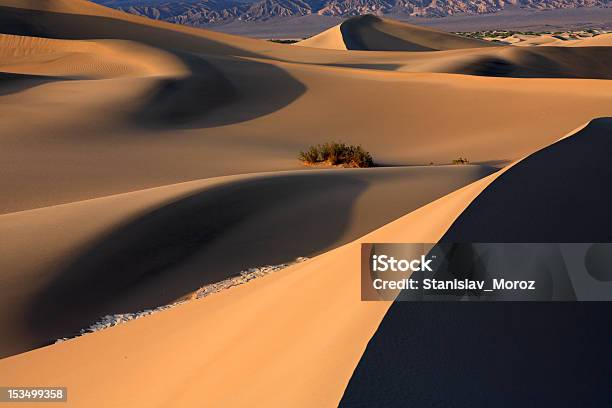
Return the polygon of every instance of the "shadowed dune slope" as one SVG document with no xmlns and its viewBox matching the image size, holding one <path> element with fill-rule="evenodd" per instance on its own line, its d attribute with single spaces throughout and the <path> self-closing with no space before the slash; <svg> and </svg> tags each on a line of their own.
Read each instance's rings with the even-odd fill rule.
<svg viewBox="0 0 612 408">
<path fill-rule="evenodd" d="M 18 93 L 40 85 L 60 80 L 56 77 L 43 75 L 34 75 L 6 72 L 0 72 L 0 96 L 4 96 Z"/>
<path fill-rule="evenodd" d="M 341 405 L 346 407 L 371 405 L 398 406 L 398 401 L 409 401 L 420 406 L 434 406 L 453 401 L 469 401 L 472 407 L 510 407 L 537 402 L 545 405 L 574 406 L 604 406 L 610 403 L 609 379 L 612 374 L 612 361 L 607 352 L 612 331 L 609 324 L 612 307 L 609 302 L 555 303 L 491 303 L 485 308 L 475 303 L 418 303 L 396 302 L 389 310 L 369 344 L 347 388 Z M 609 153 L 612 149 L 612 117 L 593 120 L 584 130 L 526 158 L 502 174 L 479 195 L 452 225 L 440 241 L 448 242 L 611 242 L 612 194 L 606 183 L 612 176 Z M 440 393 L 439 384 L 445 384 L 444 393 Z"/>
<path fill-rule="evenodd" d="M 382 168 L 358 170 L 320 170 L 228 177 L 198 181 L 0 216 L 0 267 L 4 272 L 4 293 L 0 301 L 0 327 L 11 331 L 11 336 L 0 339 L 0 355 L 12 354 L 47 344 L 55 339 L 74 334 L 105 314 L 140 310 L 169 303 L 204 285 L 219 281 L 251 267 L 288 262 L 299 256 L 312 256 L 346 243 L 435 199 L 492 172 L 491 168 L 477 166 Z M 380 200 L 392 195 L 395 200 Z"/>
<path fill-rule="evenodd" d="M 360 242 L 436 242 L 459 214 L 482 189 L 495 178 L 493 174 L 423 207 L 353 242 L 281 271 L 197 301 L 113 328 L 76 339 L 0 360 L 0 381 L 4 384 L 53 384 L 59 377 L 72 391 L 67 407 L 148 406 L 151 400 L 163 406 L 199 406 L 205 391 L 207 404 L 214 406 L 246 406 L 256 401 L 263 406 L 291 406 L 304 407 L 337 405 L 354 368 L 390 303 L 360 301 Z"/>
<path fill-rule="evenodd" d="M 501 47 L 425 52 L 376 52 L 375 58 L 371 52 L 354 51 L 340 55 L 321 54 L 313 63 L 338 67 L 348 67 L 384 71 L 448 73 L 496 77 L 537 78 L 563 78 L 608 79 L 612 77 L 611 70 L 607 68 L 612 62 L 612 54 L 611 47 Z"/>
<path fill-rule="evenodd" d="M 487 76 L 518 77 L 531 78 L 535 77 L 612 79 L 612 72 L 609 68 L 612 64 L 612 48 L 604 47 L 578 47 L 572 48 L 550 47 L 521 48 L 513 47 L 506 47 L 490 53 L 477 55 L 473 58 L 467 57 L 464 62 L 459 62 L 448 71 L 463 74 Z"/>
<path fill-rule="evenodd" d="M 147 78 L 150 85 L 139 93 L 131 107 L 133 120 L 149 126 L 181 123 L 207 114 L 213 109 L 236 100 L 240 95 L 224 74 L 202 58 L 192 54 L 167 51 L 132 41 L 118 40 L 62 40 L 34 37 L 0 34 L 0 72 L 30 75 L 39 75 L 39 77 L 13 77 L 14 82 L 20 79 L 24 84 L 45 82 L 51 76 L 66 80 L 84 79 Z M 101 101 L 105 95 L 96 95 Z"/>
<path fill-rule="evenodd" d="M 251 283 L 128 324 L 0 361 L 0 380 L 8 384 L 51 384 L 61 375 L 64 384 L 74 390 L 68 405 L 100 406 L 121 405 L 145 394 L 154 400 L 182 406 L 197 405 L 205 389 L 208 403 L 238 406 L 256 401 L 266 406 L 336 406 L 370 338 L 390 306 L 389 302 L 360 302 L 360 242 L 436 242 L 442 239 L 458 239 L 452 234 L 467 207 L 488 197 L 488 191 L 505 172 L 490 175 L 427 205 L 351 243 Z M 438 388 L 427 388 L 448 376 L 448 384 L 460 384 L 454 392 L 465 393 L 478 404 L 490 389 L 514 403 L 535 388 L 514 388 L 517 376 L 530 378 L 529 373 L 538 372 L 523 354 L 538 347 L 533 361 L 544 361 L 543 367 L 558 367 L 552 375 L 566 386 L 549 395 L 567 396 L 569 401 L 586 396 L 586 381 L 569 387 L 564 381 L 577 372 L 601 385 L 611 373 L 604 358 L 606 347 L 594 347 L 609 337 L 601 328 L 602 317 L 593 310 L 595 306 L 532 305 L 534 311 L 518 305 L 494 305 L 484 316 L 485 322 L 474 313 L 475 305 L 426 305 L 394 304 L 363 358 L 380 357 L 365 371 L 363 359 L 342 401 L 348 406 L 359 406 L 369 401 L 376 405 L 394 399 L 431 402 L 442 398 Z M 546 160 L 538 165 L 538 153 L 526 159 L 529 178 L 522 178 L 517 200 L 537 199 L 541 190 L 547 199 L 554 198 L 538 182 L 538 171 L 553 172 L 545 166 L 552 165 L 558 170 L 571 159 L 561 142 L 541 152 Z M 608 120 L 594 122 L 570 144 L 600 165 L 588 167 L 582 176 L 590 177 L 593 167 L 607 172 Z M 505 225 L 503 206 L 480 229 L 496 229 L 496 220 Z M 386 336 L 385 350 L 377 347 L 388 326 L 396 336 Z M 522 369 L 507 368 L 507 352 L 512 355 Z M 474 390 L 474 378 L 483 380 L 489 388 Z M 560 147 L 561 156 L 552 161 L 546 157 Z M 513 168 L 522 173 L 521 162 L 507 170 L 511 179 Z M 543 177 L 551 183 L 562 183 L 564 179 Z M 559 221 L 548 214 L 541 214 L 553 224 Z M 438 353 L 442 347 L 452 349 L 453 354 Z M 485 366 L 475 366 L 475 361 L 494 362 Z M 477 235 L 458 237 L 477 241 Z M 583 392 L 569 395 L 563 390 L 576 390 Z M 96 391 L 112 388 L 111 394 Z M 385 391 L 372 400 L 378 389 Z M 590 362 L 592 371 L 582 370 Z M 136 374 L 147 371 L 146 379 Z M 179 348 L 182 353 L 167 352 Z M 217 357 L 223 349 L 224 359 Z M 504 407 L 506 402 L 494 400 Z M 241 393 L 230 392 L 238 387 Z"/>
<path fill-rule="evenodd" d="M 488 47 L 493 47 L 497 45 L 486 41 L 471 39 L 433 29 L 385 19 L 372 15 L 367 15 L 351 18 L 340 24 L 338 28 L 333 28 L 311 38 L 297 43 L 302 46 L 326 48 L 371 51 L 428 51 Z"/>
<path fill-rule="evenodd" d="M 607 181 L 612 175 L 612 166 L 608 165 L 608 155 L 612 148 L 612 118 L 595 119 L 576 134 L 566 138 L 526 158 L 499 177 L 462 215 L 445 236 L 447 241 L 492 242 L 612 242 L 612 213 L 609 209 L 612 202 L 612 192 L 607 186 Z M 488 223 L 496 228 L 485 227 Z"/>
</svg>

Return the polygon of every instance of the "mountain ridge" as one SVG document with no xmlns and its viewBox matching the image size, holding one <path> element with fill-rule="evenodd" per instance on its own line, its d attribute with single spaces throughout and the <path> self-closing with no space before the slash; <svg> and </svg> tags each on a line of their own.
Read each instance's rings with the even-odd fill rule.
<svg viewBox="0 0 612 408">
<path fill-rule="evenodd" d="M 431 17 L 443 17 L 459 14 L 487 14 L 499 12 L 509 6 L 537 10 L 600 7 L 610 7 L 610 0 L 258 0 L 252 1 L 242 0 L 95 0 L 96 3 L 115 8 L 129 13 L 180 24 L 197 26 L 214 23 L 222 23 L 235 20 L 248 21 L 265 21 L 273 18 L 303 16 L 314 14 L 323 16 L 350 17 L 365 14 L 375 14 L 382 15 L 394 13 L 402 13 L 408 16 Z"/>
</svg>

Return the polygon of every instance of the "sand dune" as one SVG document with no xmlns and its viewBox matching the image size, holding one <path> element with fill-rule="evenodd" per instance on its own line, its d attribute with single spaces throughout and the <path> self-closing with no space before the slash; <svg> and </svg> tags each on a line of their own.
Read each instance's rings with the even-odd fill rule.
<svg viewBox="0 0 612 408">
<path fill-rule="evenodd" d="M 341 406 L 385 403 L 391 395 L 394 400 L 410 399 L 417 405 L 437 405 L 449 400 L 469 401 L 477 406 L 509 406 L 544 395 L 548 403 L 566 405 L 582 405 L 585 397 L 575 391 L 575 372 L 584 373 L 580 382 L 589 390 L 588 401 L 600 405 L 609 400 L 609 389 L 605 374 L 610 368 L 607 360 L 600 357 L 609 342 L 610 331 L 597 323 L 611 313 L 608 302 L 556 303 L 489 303 L 485 309 L 471 305 L 446 305 L 438 303 L 397 303 L 391 307 L 365 352 L 346 391 Z M 610 231 L 612 196 L 605 185 L 612 172 L 607 153 L 611 147 L 612 118 L 602 118 L 592 122 L 577 133 L 527 157 L 498 176 L 459 216 L 440 240 L 447 242 L 609 242 L 612 236 Z M 521 386 L 508 393 L 505 384 L 515 380 L 518 372 L 521 378 Z M 440 339 L 444 339 L 444 350 L 458 357 L 451 359 L 438 352 Z M 440 394 L 440 383 L 449 384 L 444 395 Z M 512 361 L 511 370 L 497 368 L 506 366 Z"/>
<path fill-rule="evenodd" d="M 605 68 L 612 63 L 612 58 L 608 49 L 591 47 L 580 47 L 568 49 L 555 47 L 521 48 L 508 48 L 489 53 L 478 55 L 474 53 L 471 60 L 468 56 L 464 62 L 450 67 L 452 72 L 475 75 L 514 77 L 590 78 L 601 79 L 612 79 L 612 72 Z"/>
<path fill-rule="evenodd" d="M 337 50 L 347 50 L 347 45 L 345 44 L 341 30 L 341 25 L 336 25 L 316 35 L 298 42 L 294 45 L 299 46 L 315 48 Z"/>
<path fill-rule="evenodd" d="M 146 44 L 167 48 L 195 52 L 206 52 L 214 54 L 254 55 L 247 48 L 258 50 L 285 48 L 280 44 L 275 44 L 264 41 L 235 36 L 152 20 L 100 6 L 85 0 L 66 1 L 48 0 L 41 1 L 35 0 L 28 1 L 20 0 L 0 0 L 0 21 L 3 33 L 9 34 L 56 38 L 61 39 L 116 39 L 136 41 Z"/>
<path fill-rule="evenodd" d="M 269 59 L 310 64 L 314 63 L 345 66 L 364 66 L 372 68 L 396 69 L 403 66 L 418 65 L 420 58 L 446 60 L 446 54 L 424 53 L 400 53 L 396 51 L 441 50 L 464 50 L 469 54 L 474 52 L 473 48 L 483 48 L 503 52 L 504 47 L 485 41 L 475 40 L 430 29 L 382 19 L 370 15 L 347 20 L 343 25 L 358 33 L 363 32 L 363 37 L 381 44 L 370 48 L 381 51 L 372 63 L 372 54 L 368 52 L 348 54 L 339 50 L 298 47 L 245 38 L 149 20 L 96 6 L 105 11 L 94 14 L 88 9 L 78 16 L 75 5 L 66 13 L 62 7 L 53 7 L 46 12 L 25 13 L 26 5 L 18 9 L 15 1 L 0 3 L 0 7 L 5 6 L 5 11 L 2 15 L 7 21 L 2 31 L 10 34 L 68 39 L 87 39 L 114 38 L 139 42 L 157 47 L 193 53 L 204 53 L 208 55 L 235 56 Z M 342 34 L 340 29 L 332 28 L 322 37 L 315 36 L 307 41 L 339 43 L 338 35 Z M 433 72 L 457 72 L 453 69 L 435 68 Z M 550 75 L 545 71 L 531 76 L 555 76 L 560 74 L 554 72 Z M 355 34 L 354 42 L 359 42 L 360 34 Z M 589 57 L 596 60 L 602 53 Z M 374 33 L 383 33 L 379 40 Z M 574 65 L 586 65 L 577 60 Z M 394 46 L 395 42 L 408 45 Z M 385 53 L 384 49 L 395 51 Z M 570 58 L 577 59 L 570 54 Z"/>
<path fill-rule="evenodd" d="M 350 18 L 337 26 L 317 35 L 297 43 L 302 46 L 343 50 L 392 51 L 427 51 L 472 48 L 495 46 L 485 41 L 471 39 L 433 29 L 385 19 L 371 15 Z"/>
<path fill-rule="evenodd" d="M 117 381 L 116 373 L 111 383 L 125 384 L 106 394 L 103 402 L 99 400 L 92 406 L 119 405 L 130 396 L 151 393 L 150 384 L 159 384 L 149 396 L 157 401 L 180 395 L 173 403 L 191 405 L 199 398 L 195 388 L 208 390 L 208 400 L 213 406 L 216 402 L 238 406 L 254 398 L 263 405 L 334 405 L 339 399 L 353 367 L 389 305 L 383 302 L 365 303 L 359 301 L 359 242 L 437 242 L 478 195 L 488 191 L 510 172 L 519 171 L 523 165 L 538 158 L 539 154 L 522 161 L 504 172 L 495 174 L 450 194 L 352 243 L 249 284 L 122 326 L 57 345 L 3 360 L 0 365 L 14 374 L 9 380 L 21 383 L 28 381 L 45 384 L 60 375 L 72 389 L 94 391 L 110 386 L 108 373 L 121 363 L 121 376 L 126 379 L 135 377 L 131 370 L 147 368 L 147 381 Z M 234 378 L 231 384 L 242 391 L 228 396 L 218 379 L 239 367 L 242 372 L 258 372 L 257 382 L 248 376 Z M 610 127 L 599 122 L 573 137 L 591 136 L 592 130 L 603 142 Z M 159 343 L 169 348 L 179 346 L 183 352 L 169 361 L 158 355 Z M 64 357 L 69 354 L 93 363 L 97 369 L 92 372 Z M 155 336 L 158 342 L 144 347 L 138 338 L 144 334 Z M 296 386 L 277 389 L 278 382 L 288 375 Z M 72 401 L 74 405 L 90 400 L 87 393 L 77 393 Z M 230 351 L 230 357 L 220 361 L 213 358 L 220 348 Z M 292 339 L 291 346 L 279 340 L 276 334 L 281 327 L 285 335 Z M 189 367 L 206 365 L 207 370 L 195 374 Z M 194 387 L 179 387 L 186 375 Z M 215 336 L 205 335 L 201 331 L 214 326 Z M 248 340 L 238 334 L 251 326 Z M 31 374 L 28 369 L 33 363 L 42 368 Z M 557 145 L 544 151 L 557 151 Z M 250 307 L 242 308 L 242 302 L 248 302 Z M 171 377 L 164 374 L 169 368 L 172 373 Z M 269 360 L 273 348 L 275 360 Z M 197 325 L 180 323 L 196 321 Z M 322 376 L 322 367 L 329 376 Z M 158 369 L 161 363 L 167 370 Z M 97 386 L 86 385 L 90 381 Z"/>
<path fill-rule="evenodd" d="M 59 40 L 43 38 L 0 34 L 0 71 L 6 72 L 36 75 L 94 79 L 128 76 L 186 76 L 189 72 L 188 67 L 177 57 L 169 53 L 133 42 L 116 40 L 78 41 Z"/>
<path fill-rule="evenodd" d="M 516 46 L 550 46 L 548 45 L 557 46 L 562 45 L 565 41 L 552 35 L 535 35 L 531 36 L 523 35 L 518 35 L 517 34 L 503 39 L 504 42 L 509 42 Z"/>
<path fill-rule="evenodd" d="M 219 281 L 251 267 L 288 262 L 300 256 L 316 255 L 355 239 L 455 189 L 491 173 L 493 169 L 477 166 L 436 166 L 424 167 L 353 170 L 320 170 L 224 177 L 191 182 L 0 216 L 0 268 L 8 272 L 3 275 L 6 294 L 0 301 L 0 325 L 13 334 L 0 340 L 0 354 L 7 355 L 48 344 L 56 339 L 74 334 L 105 314 L 141 310 L 169 303 L 204 285 Z M 398 199 L 381 205 L 378 197 L 393 195 Z M 298 233 L 300 240 L 292 239 Z"/>
<path fill-rule="evenodd" d="M 0 355 L 7 356 L 41 346 L 84 327 L 102 315 L 166 304 L 205 284 L 222 279 L 248 267 L 285 262 L 302 255 L 315 258 L 240 286 L 115 328 L 0 360 L 0 385 L 68 385 L 70 392 L 68 406 L 198 406 L 204 398 L 210 406 L 336 406 L 368 343 L 391 304 L 360 302 L 360 242 L 434 242 L 456 236 L 510 239 L 573 239 L 608 239 L 608 196 L 589 197 L 586 190 L 605 191 L 608 118 L 595 121 L 575 135 L 555 144 L 559 137 L 597 117 L 610 117 L 612 111 L 611 54 L 604 35 L 559 48 L 547 40 L 530 47 L 501 46 L 368 16 L 355 18 L 295 46 L 238 37 L 131 16 L 80 0 L 0 0 L 0 255 L 0 328 L 10 335 L 0 338 Z M 383 169 L 305 169 L 296 158 L 299 151 L 333 139 L 365 146 Z M 466 157 L 477 166 L 446 166 L 459 157 Z M 494 174 L 488 164 L 502 166 L 528 155 L 525 159 Z M 559 197 L 566 182 L 581 195 Z M 524 231 L 525 222 L 542 233 Z M 569 224 L 557 221 L 578 214 Z"/>
<path fill-rule="evenodd" d="M 603 34 L 587 37 L 570 37 L 567 33 L 563 35 L 543 34 L 524 35 L 516 34 L 502 39 L 503 42 L 509 43 L 515 46 L 524 47 L 544 46 L 563 47 L 581 47 L 604 46 L 608 47 L 612 45 L 612 34 Z"/>
<path fill-rule="evenodd" d="M 549 242 L 607 242 L 612 241 L 612 231 L 608 229 L 612 215 L 608 210 L 612 198 L 605 187 L 605 181 L 612 170 L 607 164 L 606 153 L 611 146 L 612 118 L 598 118 L 576 133 L 528 157 L 507 171 L 479 197 L 462 215 L 445 238 L 450 241 L 466 238 L 470 241 L 499 242 Z M 509 206 L 500 218 L 496 209 L 502 201 Z M 482 219 L 491 220 L 497 228 L 482 228 Z M 562 199 L 565 191 L 572 191 L 572 195 Z M 524 196 L 531 197 L 530 201 L 520 200 Z M 564 223 L 557 223 L 558 219 L 563 219 Z"/>
<path fill-rule="evenodd" d="M 589 149 L 595 144 L 603 157 L 606 150 L 599 144 L 608 142 L 605 136 L 610 130 L 608 120 L 597 122 L 570 138 L 523 160 L 502 172 L 487 177 L 431 203 L 351 243 L 310 260 L 253 282 L 201 300 L 118 327 L 0 361 L 0 373 L 10 372 L 11 376 L 0 377 L 7 384 L 49 384 L 61 377 L 68 386 L 75 391 L 70 402 L 75 406 L 86 403 L 96 406 L 123 405 L 128 398 L 136 406 L 134 395 L 146 405 L 145 395 L 152 400 L 161 401 L 173 396 L 173 404 L 192 405 L 200 398 L 199 390 L 206 389 L 208 403 L 239 406 L 255 399 L 264 406 L 290 404 L 299 406 L 334 405 L 338 402 L 354 366 L 390 304 L 385 302 L 359 302 L 359 242 L 436 242 L 463 220 L 461 214 L 468 211 L 499 184 L 530 167 L 531 163 L 548 168 L 548 159 L 540 160 L 541 155 L 550 155 L 564 163 L 573 156 L 572 144 L 578 143 Z M 223 386 L 221 380 L 235 370 L 259 375 L 234 377 Z M 350 385 L 344 401 L 350 403 L 352 398 L 367 400 L 367 395 L 354 394 Z M 98 390 L 110 388 L 114 391 L 92 401 L 90 396 Z M 160 349 L 180 348 L 181 352 L 168 359 Z M 591 169 L 599 172 L 607 165 L 596 159 Z M 294 385 L 277 389 L 283 378 L 291 378 Z M 523 181 L 520 186 L 540 190 L 540 183 L 527 184 Z M 145 335 L 157 339 L 154 343 L 145 344 L 140 340 Z M 239 388 L 242 392 L 228 394 L 228 387 Z M 226 349 L 226 358 L 219 360 L 216 355 Z M 142 369 L 149 373 L 145 379 L 137 375 Z M 95 370 L 83 366 L 79 361 L 88 361 Z M 363 386 L 364 391 L 379 389 Z M 204 372 L 193 368 L 206 366 Z M 248 339 L 240 334 L 248 330 Z M 551 215 L 550 219 L 555 225 L 557 219 Z M 516 195 L 512 190 L 502 193 Z M 193 386 L 184 387 L 186 381 Z"/>
<path fill-rule="evenodd" d="M 606 115 L 612 107 L 611 85 L 605 81 L 591 80 L 568 82 L 562 79 L 521 79 L 396 72 L 277 62 L 196 57 L 202 60 L 202 69 L 191 63 L 190 69 L 202 75 L 182 78 L 183 89 L 163 78 L 118 78 L 94 81 L 55 81 L 42 84 L 29 78 L 12 82 L 11 89 L 23 89 L 0 96 L 5 105 L 1 114 L 6 133 L 2 140 L 8 148 L 1 151 L 0 167 L 5 175 L 0 181 L 4 194 L 0 199 L 0 208 L 4 213 L 114 194 L 196 179 L 230 174 L 299 168 L 296 153 L 311 144 L 336 139 L 364 145 L 383 164 L 411 164 L 448 163 L 460 156 L 466 156 L 473 162 L 509 161 L 549 144 L 557 137 L 593 117 Z M 378 107 L 377 120 L 372 120 L 372 106 Z M 202 84 L 201 88 L 190 86 L 192 80 Z M 359 103 L 363 95 L 367 95 L 367 103 Z M 184 113 L 186 117 L 173 116 L 173 112 Z"/>
<path fill-rule="evenodd" d="M 493 175 L 426 206 L 354 242 L 311 260 L 222 293 L 111 329 L 0 361 L 0 380 L 9 384 L 46 384 L 60 377 L 74 392 L 68 405 L 113 406 L 124 405 L 128 399 L 136 406 L 136 401 L 165 401 L 173 395 L 173 405 L 189 406 L 201 400 L 201 390 L 206 389 L 208 404 L 240 406 L 255 400 L 263 406 L 295 405 L 300 406 L 333 406 L 340 398 L 354 366 L 389 305 L 385 302 L 359 302 L 359 242 L 383 241 L 388 242 L 435 242 L 465 207 L 492 179 Z M 112 391 L 94 400 L 90 397 L 98 390 L 108 388 L 112 384 Z M 93 371 L 76 361 L 86 361 L 97 368 Z M 144 334 L 157 341 L 144 344 L 141 339 Z M 164 350 L 181 349 L 169 359 Z M 291 377 L 291 382 L 279 389 L 278 384 Z M 136 371 L 148 373 L 146 378 L 136 375 Z M 217 354 L 226 351 L 225 358 L 219 360 Z M 31 364 L 41 367 L 32 373 Z M 227 387 L 240 389 L 240 393 L 232 392 Z"/>
<path fill-rule="evenodd" d="M 434 73 L 448 73 L 495 77 L 534 78 L 571 78 L 594 79 L 610 79 L 611 73 L 606 67 L 611 63 L 609 50 L 605 47 L 576 47 L 571 48 L 551 47 L 504 47 L 419 53 L 399 53 L 395 52 L 378 54 L 375 62 L 364 53 L 353 52 L 341 59 L 322 59 L 321 64 L 333 66 L 407 72 Z"/>
</svg>

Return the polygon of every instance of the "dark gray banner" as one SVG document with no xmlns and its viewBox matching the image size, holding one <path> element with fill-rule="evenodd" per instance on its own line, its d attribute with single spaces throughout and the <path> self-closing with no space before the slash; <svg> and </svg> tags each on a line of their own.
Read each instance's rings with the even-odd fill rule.
<svg viewBox="0 0 612 408">
<path fill-rule="evenodd" d="M 0 387 L 0 403 L 8 402 L 9 403 L 26 403 L 41 402 L 45 403 L 52 402 L 67 402 L 67 387 Z"/>
<path fill-rule="evenodd" d="M 362 245 L 362 300 L 436 301 L 612 301 L 612 243 L 477 243 L 401 244 L 372 243 Z"/>
</svg>

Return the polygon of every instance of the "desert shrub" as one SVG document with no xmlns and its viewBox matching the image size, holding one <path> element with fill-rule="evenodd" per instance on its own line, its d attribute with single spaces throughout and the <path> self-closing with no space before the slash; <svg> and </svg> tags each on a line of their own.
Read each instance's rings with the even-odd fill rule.
<svg viewBox="0 0 612 408">
<path fill-rule="evenodd" d="M 305 151 L 300 152 L 299 157 L 300 160 L 304 162 L 311 163 L 315 163 L 321 161 L 319 158 L 320 157 L 320 153 L 318 147 L 319 146 L 311 146 L 310 148 Z"/>
<path fill-rule="evenodd" d="M 317 163 L 333 165 L 343 165 L 347 167 L 372 167 L 374 164 L 372 156 L 359 145 L 348 145 L 344 143 L 334 142 L 311 146 L 305 151 L 300 152 L 299 159 L 305 163 L 310 164 L 317 164 Z"/>
<path fill-rule="evenodd" d="M 461 164 L 459 165 L 465 164 L 469 164 L 469 160 L 466 158 L 459 157 L 459 158 L 452 161 L 452 163 L 456 165 Z"/>
</svg>

